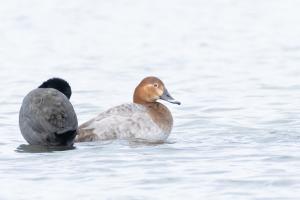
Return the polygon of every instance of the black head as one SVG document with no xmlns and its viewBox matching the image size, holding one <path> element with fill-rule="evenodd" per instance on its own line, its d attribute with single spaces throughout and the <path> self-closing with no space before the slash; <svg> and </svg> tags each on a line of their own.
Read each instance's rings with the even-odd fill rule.
<svg viewBox="0 0 300 200">
<path fill-rule="evenodd" d="M 72 93 L 71 88 L 67 81 L 64 80 L 59 78 L 53 78 L 48 80 L 44 82 L 43 83 L 43 84 L 38 87 L 41 88 L 52 88 L 57 90 L 64 94 L 69 100 L 70 98 Z"/>
</svg>

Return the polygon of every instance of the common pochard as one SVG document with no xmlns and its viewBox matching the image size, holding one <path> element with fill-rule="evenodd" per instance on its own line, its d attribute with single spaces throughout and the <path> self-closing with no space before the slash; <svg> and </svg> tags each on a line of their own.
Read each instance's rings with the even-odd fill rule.
<svg viewBox="0 0 300 200">
<path fill-rule="evenodd" d="M 168 108 L 156 100 L 164 100 L 174 104 L 180 105 L 180 102 L 173 99 L 166 88 L 163 82 L 159 79 L 155 77 L 145 77 L 135 89 L 133 97 L 133 103 L 127 103 L 112 108 L 100 114 L 94 118 L 79 126 L 78 134 L 76 138 L 76 142 L 81 142 L 102 140 L 121 139 L 127 139 L 154 143 L 159 142 L 164 142 L 168 137 L 171 132 L 173 124 L 173 118 Z"/>
</svg>

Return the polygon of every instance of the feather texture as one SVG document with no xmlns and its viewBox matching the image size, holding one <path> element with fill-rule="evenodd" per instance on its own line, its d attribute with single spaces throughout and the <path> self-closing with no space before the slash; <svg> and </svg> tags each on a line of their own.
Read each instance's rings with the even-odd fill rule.
<svg viewBox="0 0 300 200">
<path fill-rule="evenodd" d="M 140 140 L 150 142 L 162 142 L 168 137 L 169 133 L 161 129 L 152 119 L 148 111 L 147 107 L 138 104 L 132 103 L 124 104 L 114 107 L 100 114 L 93 119 L 83 124 L 79 128 L 79 133 L 76 140 L 77 142 L 100 140 L 106 140 L 119 138 L 120 139 L 127 139 Z"/>
<path fill-rule="evenodd" d="M 24 99 L 21 108 L 19 117 L 19 121 L 21 132 L 24 137 L 30 144 L 49 145 L 60 145 L 61 142 L 59 138 L 68 139 L 68 136 L 63 136 L 63 134 L 74 134 L 73 139 L 74 139 L 78 125 L 77 118 L 74 110 L 72 105 L 69 101 L 67 97 L 56 89 L 48 88 L 39 88 L 30 92 Z"/>
</svg>

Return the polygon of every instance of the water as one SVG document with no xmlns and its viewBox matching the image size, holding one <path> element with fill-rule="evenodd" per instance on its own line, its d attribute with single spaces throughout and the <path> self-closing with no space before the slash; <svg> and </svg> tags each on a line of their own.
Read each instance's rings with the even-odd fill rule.
<svg viewBox="0 0 300 200">
<path fill-rule="evenodd" d="M 109 1 L 85 0 L 2 1 L 0 3 L 0 182 L 0 199 L 60 199 L 185 199 L 230 200 L 234 199 L 253 200 L 280 199 L 285 200 L 300 199 L 300 65 L 300 26 L 299 1 L 295 0 L 250 0 L 246 1 L 228 0 L 166 0 L 162 1 L 130 0 L 113 0 Z M 141 79 L 149 75 L 156 75 L 164 81 L 172 95 L 183 104 L 179 106 L 165 103 L 172 111 L 175 122 L 173 131 L 166 144 L 157 145 L 137 144 L 121 141 L 76 144 L 73 150 L 35 149 L 27 146 L 18 129 L 18 113 L 22 99 L 28 92 L 50 77 L 58 76 L 67 79 L 73 88 L 72 101 L 81 124 L 98 113 L 116 105 L 131 101 L 134 88 Z"/>
</svg>

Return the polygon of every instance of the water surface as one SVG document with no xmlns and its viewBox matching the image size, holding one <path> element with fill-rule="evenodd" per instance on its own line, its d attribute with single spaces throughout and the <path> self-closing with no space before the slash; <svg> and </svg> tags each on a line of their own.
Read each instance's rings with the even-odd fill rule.
<svg viewBox="0 0 300 200">
<path fill-rule="evenodd" d="M 31 0 L 23 1 L 0 1 L 0 168 L 0 200 L 41 199 L 185 199 L 230 200 L 234 199 L 257 200 L 296 200 L 300 199 L 300 43 L 300 26 L 299 1 L 264 0 L 227 1 L 217 0 L 152 0 L 113 0 L 109 1 L 97 0 L 47 0 L 41 1 Z M 112 106 L 131 101 L 134 88 L 142 78 L 149 75 L 158 76 L 164 81 L 172 95 L 183 103 L 179 106 L 165 103 L 171 110 L 175 119 L 173 131 L 166 143 L 157 145 L 136 144 L 125 141 L 113 141 L 75 144 L 75 149 L 68 150 L 54 149 L 36 149 L 28 146 L 21 135 L 18 126 L 18 113 L 23 97 L 43 81 L 54 76 L 63 77 L 69 81 L 73 89 L 72 101 L 81 123 Z"/>
</svg>

